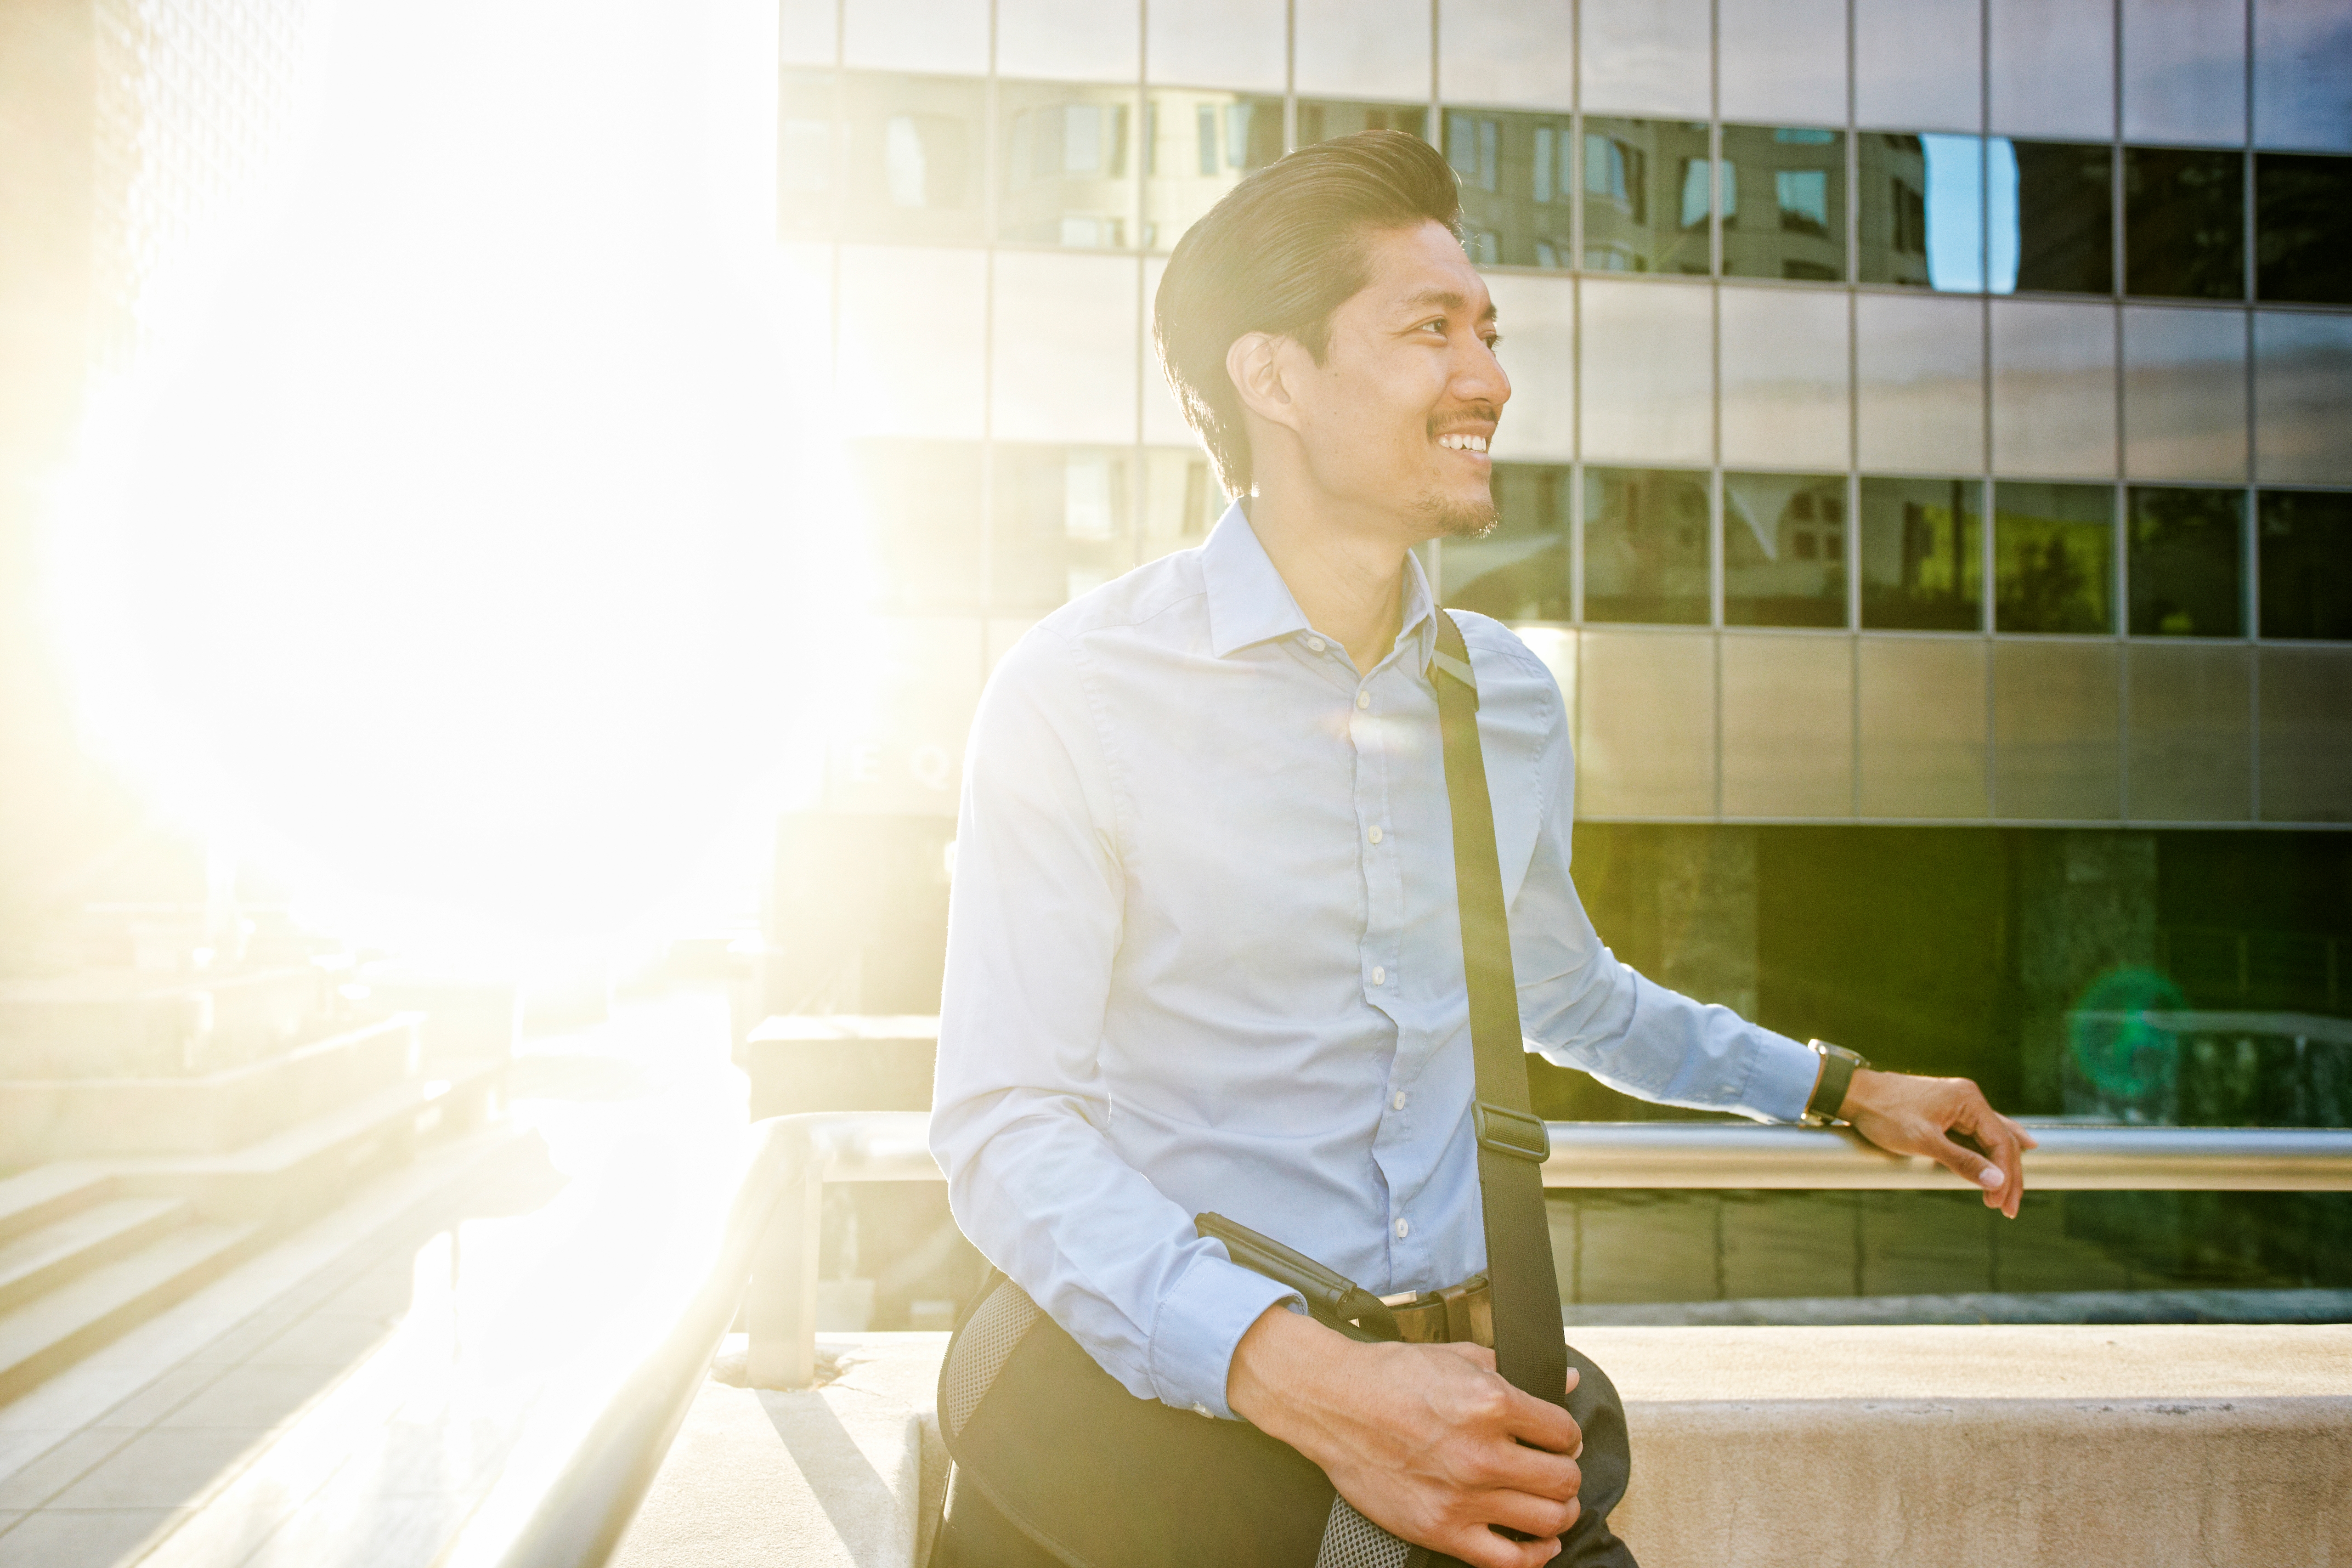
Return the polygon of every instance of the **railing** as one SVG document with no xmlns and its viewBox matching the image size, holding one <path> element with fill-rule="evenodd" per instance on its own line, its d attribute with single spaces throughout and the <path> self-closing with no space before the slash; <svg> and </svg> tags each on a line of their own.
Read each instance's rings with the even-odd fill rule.
<svg viewBox="0 0 2352 1568">
<path fill-rule="evenodd" d="M 621 1540 L 741 1302 L 748 1321 L 751 1382 L 757 1387 L 803 1387 L 814 1379 L 818 1234 L 824 1183 L 942 1179 L 927 1146 L 928 1116 L 918 1111 L 793 1115 L 760 1122 L 711 1271 L 681 1319 L 588 1433 L 500 1562 L 501 1568 L 599 1568 Z M 1962 1189 L 1968 1184 L 1924 1158 L 1889 1155 L 1841 1131 L 1720 1123 L 1553 1123 L 1544 1184 L 1560 1188 Z M 2028 1186 L 2041 1190 L 2352 1191 L 2352 1131 L 2096 1127 L 2029 1124 L 2041 1146 L 2028 1157 Z"/>
</svg>

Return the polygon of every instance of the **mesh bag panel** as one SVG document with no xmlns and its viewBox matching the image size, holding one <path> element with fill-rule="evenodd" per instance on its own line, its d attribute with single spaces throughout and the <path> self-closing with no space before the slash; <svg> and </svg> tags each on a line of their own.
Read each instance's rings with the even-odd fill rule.
<svg viewBox="0 0 2352 1568">
<path fill-rule="evenodd" d="M 1334 1497 L 1315 1568 L 1402 1568 L 1413 1550 L 1411 1544 L 1364 1518 L 1342 1497 Z"/>
<path fill-rule="evenodd" d="M 950 1360 L 945 1370 L 940 1414 L 950 1436 L 959 1436 L 1018 1344 L 1041 1314 L 1027 1294 L 1009 1280 L 1003 1280 L 975 1310 L 954 1341 Z"/>
</svg>

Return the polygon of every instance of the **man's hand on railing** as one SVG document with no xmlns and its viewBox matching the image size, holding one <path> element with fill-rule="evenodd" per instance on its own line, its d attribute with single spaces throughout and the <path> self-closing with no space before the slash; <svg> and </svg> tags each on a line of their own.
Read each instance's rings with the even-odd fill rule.
<svg viewBox="0 0 2352 1568">
<path fill-rule="evenodd" d="M 1985 1203 L 2015 1219 L 2023 1190 L 2023 1152 L 2037 1142 L 2020 1124 L 1994 1110 L 1974 1082 L 1965 1079 L 1923 1077 L 1858 1068 L 1839 1113 L 1871 1142 L 1892 1152 L 1929 1158 L 1984 1189 Z M 1962 1134 L 1974 1148 L 1954 1141 L 1953 1133 Z"/>
</svg>

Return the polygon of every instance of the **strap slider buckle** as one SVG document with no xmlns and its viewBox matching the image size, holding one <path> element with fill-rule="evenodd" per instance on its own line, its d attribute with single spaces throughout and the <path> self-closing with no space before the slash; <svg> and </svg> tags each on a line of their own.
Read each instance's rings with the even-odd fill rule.
<svg viewBox="0 0 2352 1568">
<path fill-rule="evenodd" d="M 1494 1152 L 1526 1160 L 1540 1164 L 1549 1159 L 1550 1149 L 1548 1125 L 1539 1118 L 1483 1101 L 1475 1101 L 1473 1108 L 1475 1131 L 1479 1146 Z"/>
</svg>

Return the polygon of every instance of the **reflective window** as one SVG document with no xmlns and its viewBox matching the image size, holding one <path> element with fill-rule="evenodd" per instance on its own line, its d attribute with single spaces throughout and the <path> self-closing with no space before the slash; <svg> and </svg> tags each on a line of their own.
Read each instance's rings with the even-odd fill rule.
<svg viewBox="0 0 2352 1568">
<path fill-rule="evenodd" d="M 2126 293 L 2140 296 L 2233 300 L 2244 298 L 2243 155 L 2240 153 L 2133 147 L 2124 149 Z"/>
<path fill-rule="evenodd" d="M 1852 420 L 1849 400 L 1848 297 L 1837 289 L 1800 290 L 1732 286 L 1720 290 L 1717 353 L 1720 376 L 1719 460 L 1728 464 L 1800 466 L 1844 468 L 1850 457 Z"/>
<path fill-rule="evenodd" d="M 833 235 L 838 221 L 836 203 L 838 174 L 835 165 L 837 101 L 835 77 L 832 71 L 785 69 L 780 79 L 777 156 L 778 233 L 784 237 L 809 237 Z"/>
<path fill-rule="evenodd" d="M 1099 248 L 1124 247 L 1132 242 L 1136 204 L 1135 95 L 1132 88 L 1008 81 L 1000 83 L 998 95 L 1003 127 L 1003 186 L 1000 195 L 1000 238 L 1018 242 Z"/>
<path fill-rule="evenodd" d="M 2244 492 L 2240 489 L 2135 487 L 2129 491 L 2127 531 L 2128 630 L 2132 635 L 2232 637 L 2243 635 L 2242 583 Z"/>
<path fill-rule="evenodd" d="M 1204 453 L 1197 447 L 1150 448 L 1144 452 L 1145 503 L 1138 552 L 1138 562 L 1154 560 L 1171 552 L 1202 545 L 1229 503 Z"/>
<path fill-rule="evenodd" d="M 852 72 L 844 82 L 845 163 L 845 223 L 853 237 L 887 241 L 976 242 L 984 237 L 981 184 L 984 86 L 969 79 Z"/>
<path fill-rule="evenodd" d="M 1507 621 L 1570 620 L 1570 510 L 1572 471 L 1564 465 L 1497 463 L 1494 468 L 1493 491 L 1500 520 L 1493 532 L 1476 539 L 1449 538 L 1441 545 L 1442 595 L 1445 603 Z"/>
<path fill-rule="evenodd" d="M 839 417 L 850 435 L 977 438 L 985 427 L 988 386 L 984 369 L 989 309 L 986 253 L 975 247 L 845 245 L 839 254 Z"/>
<path fill-rule="evenodd" d="M 2114 289 L 2112 185 L 2112 149 L 2105 145 L 2018 142 L 1998 137 L 1988 140 L 1988 227 L 1990 287 L 1995 292 L 2021 291 L 2110 293 Z"/>
<path fill-rule="evenodd" d="M 989 69 L 991 7 L 988 0 L 842 0 L 842 35 L 845 63 L 852 68 L 982 75 Z"/>
<path fill-rule="evenodd" d="M 1397 130 L 1424 139 L 1428 133 L 1426 105 L 1301 100 L 1297 106 L 1297 142 L 1301 147 L 1364 130 Z"/>
<path fill-rule="evenodd" d="M 2256 144 L 2270 147 L 2352 151 L 2352 16 L 2338 0 L 2254 0 L 2254 124 Z"/>
<path fill-rule="evenodd" d="M 991 614 L 1039 616 L 1125 573 L 1135 563 L 1136 551 L 1130 526 L 1134 452 L 1129 449 L 997 445 L 994 454 L 994 509 L 990 527 L 989 597 Z"/>
<path fill-rule="evenodd" d="M 1584 0 L 1580 6 L 1582 102 L 1586 110 L 1623 113 L 1703 116 L 1709 112 L 1711 9 L 1708 0 Z"/>
<path fill-rule="evenodd" d="M 995 69 L 1003 75 L 1092 80 L 1132 79 L 1138 69 L 1141 16 L 1136 0 L 993 0 L 996 16 Z"/>
<path fill-rule="evenodd" d="M 1006 250 L 996 255 L 992 304 L 995 326 L 990 360 L 992 434 L 1012 440 L 1129 442 L 1136 437 L 1139 353 L 1138 266 L 1131 258 L 1038 250 Z"/>
<path fill-rule="evenodd" d="M 2247 465 L 2247 335 L 2242 311 L 2129 305 L 2123 312 L 2125 472 L 2137 479 L 2243 480 Z"/>
<path fill-rule="evenodd" d="M 864 520 L 873 560 L 877 613 L 891 615 L 974 614 L 982 612 L 982 449 L 978 442 L 858 439 L 845 443 L 851 491 Z"/>
<path fill-rule="evenodd" d="M 2122 0 L 2123 132 L 2125 139 L 2242 145 L 2244 138 L 2246 19 L 2243 0 Z"/>
<path fill-rule="evenodd" d="M 2299 310 L 2254 312 L 2254 477 L 2269 483 L 2352 484 L 2352 441 L 2346 440 L 2345 410 L 2352 405 L 2352 312 Z"/>
<path fill-rule="evenodd" d="M 1147 6 L 1147 70 L 1155 82 L 1220 86 L 1279 95 L 1283 89 L 1286 72 L 1286 0 L 1187 0 L 1181 5 L 1161 5 Z"/>
<path fill-rule="evenodd" d="M 1583 568 L 1585 620 L 1705 625 L 1709 619 L 1709 507 L 1707 474 L 1678 470 L 1587 468 L 1585 471 Z"/>
<path fill-rule="evenodd" d="M 1572 267 L 1573 130 L 1569 116 L 1521 114 L 1479 110 L 1448 110 L 1444 115 L 1444 152 L 1460 182 L 1465 226 L 1465 244 L 1474 260 L 1483 263 L 1567 269 Z"/>
<path fill-rule="evenodd" d="M 1993 465 L 1997 472 L 2053 476 L 2111 477 L 2116 472 L 2118 409 L 2116 394 L 2116 311 L 2105 302 L 1998 300 L 1991 302 Z"/>
<path fill-rule="evenodd" d="M 2352 303 L 2352 158 L 2263 153 L 2256 156 L 2257 296 L 2263 300 L 2285 302 Z"/>
<path fill-rule="evenodd" d="M 2258 497 L 2260 634 L 2266 638 L 2352 641 L 2352 493 L 2264 489 Z"/>
<path fill-rule="evenodd" d="M 1578 360 L 1575 323 L 1576 285 L 1570 279 L 1496 272 L 1487 280 L 1505 338 L 1499 353 L 1514 393 L 1496 436 L 1497 460 L 1568 460 L 1577 455 L 1575 382 Z"/>
<path fill-rule="evenodd" d="M 1854 0 L 1855 117 L 1861 126 L 1969 131 L 1980 129 L 1982 117 L 1980 58 L 1982 26 L 1979 0 Z"/>
<path fill-rule="evenodd" d="M 1976 631 L 1982 626 L 1980 480 L 1864 477 L 1860 481 L 1862 625 L 1868 629 Z"/>
<path fill-rule="evenodd" d="M 1842 122 L 1846 116 L 1846 5 L 1843 0 L 1717 0 L 1718 111 L 1726 120 L 1782 120 Z"/>
<path fill-rule="evenodd" d="M 1984 289 L 1983 140 L 1974 136 L 1930 133 L 1863 132 L 1858 141 L 1860 275 L 1864 282 L 1905 284 L 1947 291 L 1978 292 Z"/>
<path fill-rule="evenodd" d="M 1332 97 L 1426 99 L 1430 91 L 1432 36 L 1430 0 L 1292 0 L 1296 87 L 1299 93 Z"/>
<path fill-rule="evenodd" d="M 1978 639 L 1863 638 L 1857 650 L 1859 727 L 1858 770 L 1864 816 L 1977 817 L 1987 814 L 1987 644 Z"/>
<path fill-rule="evenodd" d="M 1510 5 L 1444 4 L 1442 7 L 1442 47 L 1439 52 L 1440 96 L 1444 101 L 1568 110 L 1574 105 L 1574 0 L 1516 0 Z"/>
<path fill-rule="evenodd" d="M 1620 120 L 1586 116 L 1581 150 L 1581 187 L 1584 219 L 1584 267 L 1587 270 L 1705 274 L 1710 269 L 1708 223 L 1711 208 L 1708 128 L 1704 122 Z"/>
<path fill-rule="evenodd" d="M 2098 634 L 2112 631 L 2112 574 L 2115 526 L 2113 489 L 2104 486 L 2001 482 L 1995 485 L 1995 628 L 1999 632 Z"/>
<path fill-rule="evenodd" d="M 1727 626 L 1843 626 L 1846 624 L 1846 489 L 1843 475 L 1803 475 L 1727 472 L 1724 477 L 1724 619 Z"/>
<path fill-rule="evenodd" d="M 1986 0 L 1989 54 L 1987 75 L 1989 130 L 2020 134 L 2057 137 L 2104 137 L 2113 134 L 2114 0 Z"/>
<path fill-rule="evenodd" d="M 1709 288 L 1583 278 L 1578 285 L 1581 298 L 1580 372 L 1580 451 L 1585 457 L 1632 464 L 1706 465 L 1714 456 L 1713 298 Z"/>
<path fill-rule="evenodd" d="M 1723 264 L 1726 276 L 1835 281 L 1845 278 L 1844 139 L 1843 132 L 1811 128 L 1724 125 L 1719 187 L 1722 208 Z"/>
<path fill-rule="evenodd" d="M 1279 97 L 1247 96 L 1227 92 L 1154 89 L 1146 107 L 1144 247 L 1159 250 L 1171 249 L 1178 238 L 1245 174 L 1271 163 L 1282 153 L 1283 104 Z"/>
<path fill-rule="evenodd" d="M 1981 300 L 1864 292 L 1855 297 L 1857 461 L 1864 468 L 1929 473 L 1979 470 L 1985 466 L 1984 381 L 1984 303 Z"/>
<path fill-rule="evenodd" d="M 2121 816 L 2121 649 L 2113 642 L 1997 641 L 1992 647 L 1994 778 L 1994 805 L 1997 816 L 2013 819 L 2111 819 Z"/>
</svg>

